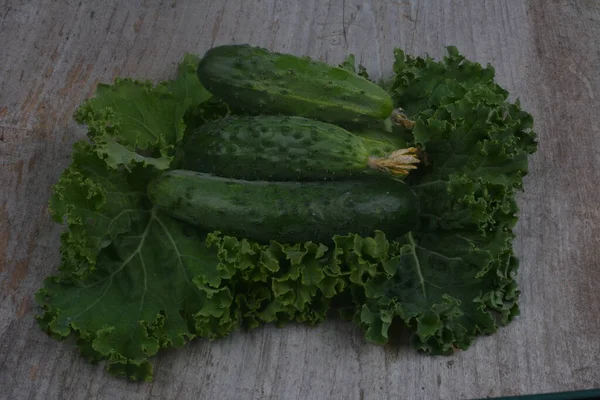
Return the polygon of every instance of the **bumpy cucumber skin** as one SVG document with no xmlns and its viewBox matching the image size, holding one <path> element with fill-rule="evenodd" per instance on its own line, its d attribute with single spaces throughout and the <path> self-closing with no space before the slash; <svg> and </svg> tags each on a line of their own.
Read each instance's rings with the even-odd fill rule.
<svg viewBox="0 0 600 400">
<path fill-rule="evenodd" d="M 294 181 L 299 180 L 333 180 L 381 173 L 368 167 L 369 156 L 383 157 L 395 150 L 391 144 L 374 141 L 357 136 L 335 125 L 300 117 L 256 116 L 254 117 L 229 117 L 208 123 L 202 126 L 189 136 L 184 146 L 182 169 L 212 173 L 218 176 L 252 180 Z"/>
<path fill-rule="evenodd" d="M 398 134 L 378 129 L 372 129 L 367 128 L 359 130 L 352 130 L 351 133 L 362 138 L 368 150 L 372 147 L 373 151 L 377 151 L 382 145 L 386 145 L 394 150 L 401 149 L 409 147 L 406 141 Z"/>
<path fill-rule="evenodd" d="M 329 243 L 335 234 L 357 233 L 364 236 L 372 235 L 374 230 L 382 230 L 391 237 L 397 237 L 414 228 L 418 220 L 418 201 L 412 190 L 403 182 L 390 179 L 382 181 L 278 182 L 236 180 L 185 170 L 174 170 L 164 173 L 151 182 L 147 189 L 151 202 L 171 216 L 210 231 L 218 230 L 226 234 L 250 239 L 265 243 L 274 240 L 284 243 L 293 243 L 307 241 Z"/>
<path fill-rule="evenodd" d="M 199 64 L 198 75 L 201 83 L 214 95 L 222 99 L 233 107 L 257 114 L 272 114 L 297 115 L 343 125 L 364 123 L 384 119 L 390 115 L 393 109 L 392 99 L 386 91 L 371 82 L 347 70 L 304 57 L 270 52 L 266 49 L 244 45 L 224 45 L 209 50 Z"/>
</svg>

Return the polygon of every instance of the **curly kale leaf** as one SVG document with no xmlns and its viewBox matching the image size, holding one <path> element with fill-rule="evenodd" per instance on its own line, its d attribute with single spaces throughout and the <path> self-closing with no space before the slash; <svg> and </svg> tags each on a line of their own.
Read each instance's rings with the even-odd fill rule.
<svg viewBox="0 0 600 400">
<path fill-rule="evenodd" d="M 179 66 L 177 79 L 154 86 L 149 82 L 142 82 L 129 79 L 117 79 L 113 85 L 99 84 L 94 97 L 84 102 L 75 113 L 76 122 L 88 125 L 89 135 L 95 145 L 95 152 L 106 161 L 107 165 L 114 168 L 125 165 L 139 163 L 152 166 L 160 170 L 168 169 L 174 156 L 176 144 L 183 139 L 185 129 L 184 116 L 189 109 L 195 109 L 201 104 L 209 100 L 212 96 L 200 83 L 196 76 L 196 70 L 199 58 L 193 55 L 187 54 Z"/>
<path fill-rule="evenodd" d="M 522 187 L 522 178 L 527 172 L 527 156 L 536 150 L 537 145 L 531 116 L 520 109 L 519 103 L 508 103 L 507 92 L 495 83 L 493 69 L 467 60 L 453 47 L 448 47 L 449 55 L 441 63 L 428 58 L 413 58 L 396 49 L 395 76 L 388 86 L 397 107 L 401 107 L 415 123 L 412 144 L 421 148 L 425 154 L 424 166 L 407 180 L 419 198 L 421 223 L 414 231 L 389 244 L 391 251 L 371 262 L 371 270 L 361 288 L 352 291 L 357 308 L 353 317 L 366 331 L 367 338 L 378 343 L 388 342 L 388 329 L 395 317 L 401 319 L 414 331 L 411 340 L 415 347 L 428 352 L 446 354 L 457 348 L 466 349 L 476 335 L 495 332 L 498 323 L 507 324 L 518 312 L 518 292 L 514 279 L 518 265 L 512 249 L 513 234 L 511 230 L 517 220 L 518 210 L 514 193 Z"/>
</svg>

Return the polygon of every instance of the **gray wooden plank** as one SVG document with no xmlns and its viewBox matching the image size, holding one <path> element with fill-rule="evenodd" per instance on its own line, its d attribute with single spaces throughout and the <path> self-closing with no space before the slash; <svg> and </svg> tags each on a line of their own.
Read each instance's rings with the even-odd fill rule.
<svg viewBox="0 0 600 400">
<path fill-rule="evenodd" d="M 124 2 L 106 1 L 58 2 L 0 1 L 0 163 L 0 368 L 0 398 L 63 399 L 96 398 L 275 398 L 279 399 L 364 398 L 455 399 L 600 387 L 600 340 L 600 293 L 596 282 L 600 272 L 600 190 L 596 184 L 600 177 L 600 127 L 595 116 L 599 108 L 600 5 L 593 1 L 409 1 L 307 0 Z M 238 333 L 218 342 L 194 341 L 184 349 L 167 351 L 155 358 L 155 381 L 149 384 L 131 383 L 108 376 L 101 367 L 89 365 L 77 353 L 72 342 L 58 343 L 42 334 L 32 319 L 37 311 L 31 295 L 57 266 L 60 227 L 50 222 L 46 205 L 51 186 L 69 161 L 70 145 L 85 133 L 70 118 L 77 104 L 92 94 L 96 84 L 121 76 L 161 80 L 171 76 L 184 51 L 202 53 L 213 45 L 245 42 L 337 63 L 350 51 L 376 76 L 389 75 L 394 46 L 415 54 L 444 55 L 443 46 L 455 43 L 467 57 L 495 65 L 499 82 L 520 98 L 525 108 L 533 113 L 540 136 L 540 151 L 533 157 L 525 193 L 520 196 L 521 219 L 517 229 L 516 251 L 521 260 L 522 316 L 495 335 L 477 340 L 470 350 L 448 357 L 424 357 L 407 348 L 384 348 L 365 343 L 360 333 L 349 324 L 332 321 L 313 329 L 297 325 L 279 329 L 269 326 L 250 333 Z"/>
</svg>

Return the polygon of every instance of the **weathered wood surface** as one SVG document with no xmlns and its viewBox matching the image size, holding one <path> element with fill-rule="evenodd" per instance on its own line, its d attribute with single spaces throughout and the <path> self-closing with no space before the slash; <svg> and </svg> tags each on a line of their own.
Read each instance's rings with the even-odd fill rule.
<svg viewBox="0 0 600 400">
<path fill-rule="evenodd" d="M 274 0 L 134 1 L 1 1 L 0 11 L 0 399 L 176 399 L 195 398 L 220 399 L 372 399 L 395 398 L 452 399 L 535 393 L 600 387 L 600 185 L 600 1 L 518 1 Z M 204 53 L 211 45 L 247 42 L 276 50 L 309 55 L 337 64 L 350 51 L 376 76 L 390 74 L 393 47 L 400 47 L 413 54 L 444 55 L 444 45 L 454 44 L 470 58 L 495 65 L 499 82 L 510 90 L 535 117 L 540 138 L 539 152 L 533 157 L 524 195 L 520 195 L 521 219 L 517 229 L 516 251 L 521 261 L 522 316 L 495 335 L 477 340 L 470 350 L 448 357 L 425 357 L 407 348 L 389 349 L 367 344 L 350 324 L 330 321 L 315 329 L 295 325 L 282 329 L 268 327 L 213 343 L 198 340 L 179 350 L 166 351 L 155 359 L 155 382 L 141 385 L 110 377 L 98 366 L 89 365 L 78 354 L 72 342 L 54 342 L 37 328 L 33 316 L 38 312 L 31 295 L 57 266 L 60 226 L 50 222 L 46 207 L 51 187 L 69 161 L 72 143 L 84 134 L 70 118 L 77 104 L 92 94 L 97 83 L 123 76 L 161 80 L 170 77 L 184 52 Z"/>
</svg>

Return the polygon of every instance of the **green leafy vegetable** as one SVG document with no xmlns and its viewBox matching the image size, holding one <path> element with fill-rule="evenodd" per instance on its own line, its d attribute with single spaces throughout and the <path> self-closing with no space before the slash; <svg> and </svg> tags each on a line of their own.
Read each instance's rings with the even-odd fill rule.
<svg viewBox="0 0 600 400">
<path fill-rule="evenodd" d="M 415 123 L 413 144 L 421 146 L 430 165 L 408 179 L 420 202 L 421 227 L 390 245 L 393 250 L 381 260 L 376 274 L 368 279 L 356 301 L 358 306 L 363 305 L 354 318 L 367 329 L 367 337 L 378 343 L 387 342 L 387 331 L 392 319 L 397 316 L 415 329 L 411 341 L 415 347 L 432 353 L 449 353 L 454 348 L 466 349 L 476 334 L 495 332 L 498 322 L 506 324 L 518 313 L 518 293 L 514 279 L 518 264 L 512 253 L 513 226 L 516 222 L 517 205 L 514 199 L 515 191 L 522 187 L 522 178 L 527 172 L 527 155 L 536 149 L 531 116 L 506 100 L 508 93 L 493 82 L 494 71 L 464 59 L 454 47 L 449 47 L 449 55 L 442 64 L 431 59 L 413 58 L 396 49 L 395 76 L 391 89 L 397 107 L 402 107 Z"/>
<path fill-rule="evenodd" d="M 251 329 L 266 323 L 284 324 L 291 321 L 313 324 L 321 322 L 332 308 L 364 329 L 366 338 L 376 343 L 389 342 L 392 322 L 401 320 L 410 330 L 413 347 L 434 354 L 449 354 L 455 349 L 466 349 L 478 334 L 489 334 L 518 315 L 518 289 L 514 280 L 518 265 L 512 249 L 513 227 L 517 219 L 516 191 L 522 189 L 522 178 L 527 172 L 527 156 L 537 149 L 531 116 L 507 100 L 508 93 L 494 82 L 494 69 L 468 61 L 452 46 L 442 63 L 428 58 L 413 58 L 396 49 L 393 78 L 385 84 L 397 107 L 404 109 L 415 128 L 392 127 L 403 144 L 421 147 L 425 163 L 406 180 L 419 199 L 421 212 L 418 227 L 402 237 L 387 237 L 382 231 L 369 238 L 352 234 L 334 237 L 331 246 L 311 242 L 290 244 L 259 244 L 245 239 L 204 232 L 164 214 L 153 207 L 146 194 L 147 183 L 163 171 L 177 168 L 186 131 L 231 113 L 228 105 L 212 97 L 195 78 L 199 57 L 186 54 L 176 79 L 155 85 L 122 79 L 111 85 L 100 85 L 95 97 L 85 102 L 76 113 L 76 120 L 87 125 L 91 142 L 76 143 L 72 162 L 55 185 L 50 203 L 54 221 L 67 224 L 61 243 L 61 264 L 57 275 L 49 277 L 35 297 L 44 312 L 37 318 L 45 331 L 59 339 L 75 334 L 81 353 L 92 362 L 106 360 L 109 372 L 134 379 L 151 380 L 153 370 L 148 360 L 162 348 L 180 347 L 193 337 L 220 338 L 239 328 Z M 356 74 L 355 61 L 351 56 L 341 66 Z M 376 129 L 368 134 L 383 138 L 391 129 Z M 360 66 L 357 74 L 367 76 Z"/>
<path fill-rule="evenodd" d="M 94 270 L 98 253 L 110 244 L 118 235 L 128 233 L 135 221 L 140 218 L 140 210 L 144 211 L 145 188 L 144 181 L 135 182 L 129 174 L 107 168 L 107 164 L 95 154 L 93 147 L 84 142 L 79 142 L 74 145 L 73 161 L 70 167 L 64 171 L 60 180 L 54 187 L 50 205 L 51 214 L 56 222 L 67 222 L 69 229 L 62 234 L 62 269 L 77 276 L 85 276 Z M 140 174 L 141 178 L 146 174 Z"/>
<path fill-rule="evenodd" d="M 163 170 L 168 168 L 173 158 L 175 144 L 182 140 L 185 129 L 183 118 L 186 111 L 210 99 L 211 94 L 201 86 L 196 76 L 196 69 L 200 58 L 187 54 L 179 67 L 178 79 L 160 84 L 155 87 L 149 82 L 140 82 L 127 79 L 117 79 L 114 85 L 99 84 L 95 97 L 87 101 L 76 111 L 75 118 L 77 122 L 88 125 L 89 135 L 96 145 L 95 150 L 101 158 L 104 158 L 108 166 L 115 167 L 132 163 L 140 163 L 153 166 L 158 169 Z"/>
<path fill-rule="evenodd" d="M 54 277 L 47 280 L 44 289 L 38 293 L 38 301 L 47 311 L 43 321 L 50 332 L 65 337 L 73 330 L 79 335 L 79 345 L 87 357 L 94 359 L 107 358 L 109 372 L 144 380 L 151 370 L 147 358 L 155 354 L 160 347 L 181 347 L 198 330 L 211 339 L 230 332 L 233 321 L 230 315 L 232 296 L 227 287 L 219 287 L 227 272 L 218 270 L 216 256 L 203 245 L 197 234 L 188 232 L 182 224 L 153 210 L 139 210 L 146 215 L 115 241 L 110 248 L 99 253 L 94 274 L 85 280 Z"/>
</svg>

